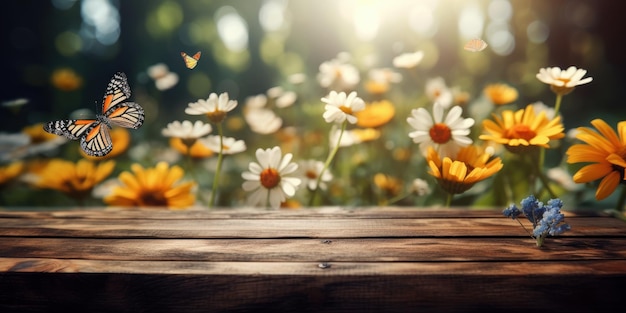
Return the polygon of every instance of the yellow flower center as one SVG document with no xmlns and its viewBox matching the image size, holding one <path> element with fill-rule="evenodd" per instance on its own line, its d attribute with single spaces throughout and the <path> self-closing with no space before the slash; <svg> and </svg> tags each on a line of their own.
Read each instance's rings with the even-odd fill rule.
<svg viewBox="0 0 626 313">
<path fill-rule="evenodd" d="M 345 113 L 349 115 L 352 115 L 353 113 L 352 109 L 349 107 L 347 107 L 342 105 L 342 106 L 339 107 L 340 110 Z"/>
<path fill-rule="evenodd" d="M 280 183 L 281 179 L 280 175 L 276 169 L 272 168 L 268 168 L 264 170 L 263 170 L 260 175 L 260 181 L 261 185 L 267 189 L 271 189 L 275 187 Z"/>
<path fill-rule="evenodd" d="M 564 95 L 568 94 L 574 90 L 574 87 L 566 87 L 567 83 L 569 83 L 571 79 L 559 78 L 556 80 L 564 82 L 564 84 L 563 86 L 559 86 L 553 85 L 550 86 L 551 90 L 557 94 Z"/>
<path fill-rule="evenodd" d="M 451 131 L 449 127 L 445 124 L 443 123 L 436 123 L 430 128 L 429 133 L 430 136 L 433 141 L 438 144 L 443 144 L 449 141 L 451 137 Z"/>
<path fill-rule="evenodd" d="M 215 111 L 206 113 L 208 119 L 212 122 L 216 124 L 220 123 L 224 120 L 226 116 L 226 112 L 218 110 Z"/>
<path fill-rule="evenodd" d="M 527 141 L 529 141 L 536 136 L 536 132 L 531 129 L 528 125 L 520 124 L 516 125 L 514 125 L 511 129 L 507 130 L 506 135 L 507 138 L 512 138 L 523 139 Z"/>
</svg>

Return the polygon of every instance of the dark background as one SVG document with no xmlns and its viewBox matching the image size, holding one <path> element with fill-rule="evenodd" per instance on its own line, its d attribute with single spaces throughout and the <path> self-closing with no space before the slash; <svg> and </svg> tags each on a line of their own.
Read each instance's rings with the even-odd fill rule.
<svg viewBox="0 0 626 313">
<path fill-rule="evenodd" d="M 181 75 L 181 85 L 186 73 L 179 56 L 180 51 L 195 52 L 199 47 L 187 46 L 176 37 L 155 40 L 146 35 L 144 22 L 149 11 L 163 1 L 114 1 L 119 7 L 122 31 L 118 43 L 112 46 L 103 46 L 99 52 L 87 51 L 70 58 L 59 55 L 54 46 L 55 36 L 60 32 L 77 27 L 80 23 L 80 0 L 69 10 L 61 11 L 53 7 L 50 1 L 36 0 L 4 1 L 0 16 L 2 43 L 1 55 L 3 80 L 0 92 L 0 102 L 25 97 L 30 101 L 17 115 L 0 106 L 0 132 L 16 132 L 26 125 L 64 117 L 72 111 L 81 108 L 90 108 L 95 101 L 99 101 L 110 77 L 116 70 L 128 73 L 132 89 L 145 87 L 150 94 L 150 82 L 141 82 L 136 79 L 149 66 L 163 61 Z M 571 65 L 586 69 L 594 79 L 592 83 L 576 89 L 574 94 L 565 97 L 562 109 L 566 128 L 585 125 L 594 117 L 603 117 L 612 124 L 622 119 L 625 111 L 623 98 L 626 49 L 623 44 L 626 25 L 624 14 L 625 1 L 555 1 L 533 0 L 529 1 L 512 1 L 516 14 L 529 11 L 541 17 L 550 27 L 550 36 L 545 44 L 549 50 L 549 62 L 541 67 L 556 66 L 565 68 Z M 247 68 L 240 72 L 229 71 L 216 62 L 205 48 L 202 60 L 203 70 L 207 71 L 212 80 L 211 92 L 228 91 L 233 98 L 243 101 L 244 97 L 263 92 L 276 84 L 276 70 L 261 61 L 257 49 L 262 32 L 256 15 L 263 1 L 204 1 L 207 8 L 205 12 L 197 12 L 187 6 L 190 2 L 180 1 L 185 11 L 185 18 L 211 14 L 217 8 L 223 5 L 234 6 L 247 21 L 250 33 L 250 61 Z M 334 57 L 338 52 L 349 48 L 350 42 L 340 35 L 331 22 L 340 13 L 329 9 L 324 1 L 312 2 L 290 3 L 292 19 L 290 36 L 288 42 L 292 51 L 302 54 L 306 62 L 309 77 L 315 75 L 319 64 Z M 50 74 L 58 67 L 72 67 L 83 79 L 83 87 L 67 95 L 50 85 Z M 162 113 L 180 112 L 187 103 L 198 99 L 187 94 L 181 86 L 159 95 L 158 104 Z M 502 67 L 521 56 L 517 51 L 523 51 L 519 42 L 520 49 L 492 65 L 493 71 L 476 79 L 476 93 L 481 84 L 496 80 L 506 80 Z M 590 58 L 572 48 L 581 32 L 591 37 L 600 56 Z M 430 70 L 433 75 L 446 75 L 458 60 L 443 53 L 437 65 Z M 443 49 L 456 37 L 446 35 L 446 31 L 453 32 L 453 26 L 442 25 L 438 33 L 432 40 Z M 405 38 L 406 34 L 389 33 L 378 41 L 381 50 L 389 54 L 391 43 Z M 544 88 L 543 94 L 525 97 L 524 88 L 520 86 L 520 103 L 534 102 L 536 98 L 553 99 L 548 88 Z M 589 21 L 584 27 L 571 22 L 581 6 L 588 9 Z M 530 72 L 538 72 L 538 68 L 530 68 Z M 456 14 L 451 7 L 449 16 Z"/>
</svg>

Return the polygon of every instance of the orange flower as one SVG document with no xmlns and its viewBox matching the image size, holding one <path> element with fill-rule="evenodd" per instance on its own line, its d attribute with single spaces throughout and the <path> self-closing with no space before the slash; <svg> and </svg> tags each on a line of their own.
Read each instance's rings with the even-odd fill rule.
<svg viewBox="0 0 626 313">
<path fill-rule="evenodd" d="M 192 145 L 190 150 L 188 152 L 188 147 L 184 144 L 182 138 L 172 137 L 169 141 L 170 146 L 174 149 L 185 155 L 189 155 L 193 158 L 197 158 L 197 159 L 210 157 L 214 155 L 214 152 L 199 141 L 195 141 Z"/>
<path fill-rule="evenodd" d="M 597 200 L 602 200 L 612 194 L 619 184 L 624 182 L 626 167 L 626 121 L 619 122 L 617 126 L 618 134 L 604 121 L 600 119 L 595 119 L 590 123 L 598 130 L 596 131 L 587 127 L 578 127 L 579 132 L 576 136 L 576 138 L 586 143 L 572 145 L 567 151 L 567 163 L 590 163 L 583 167 L 574 174 L 573 179 L 576 183 L 586 183 L 597 180 L 602 179 L 596 191 L 595 196 Z"/>
<path fill-rule="evenodd" d="M 498 105 L 502 105 L 513 102 L 513 101 L 517 100 L 518 96 L 518 91 L 514 88 L 508 85 L 504 84 L 491 84 L 486 86 L 483 92 L 490 99 L 493 104 Z"/>
<path fill-rule="evenodd" d="M 558 116 L 551 120 L 548 119 L 543 111 L 536 115 L 532 105 L 528 105 L 525 109 L 521 109 L 515 112 L 508 110 L 502 111 L 502 117 L 493 114 L 495 121 L 489 120 L 483 120 L 483 127 L 486 133 L 480 136 L 479 139 L 491 141 L 502 144 L 510 151 L 516 153 L 522 153 L 530 151 L 537 147 L 550 148 L 549 141 L 562 138 L 566 135 L 563 132 L 564 128 Z"/>
<path fill-rule="evenodd" d="M 178 166 L 173 166 L 170 168 L 166 162 L 159 162 L 156 167 L 150 168 L 144 168 L 138 164 L 133 164 L 131 167 L 133 173 L 126 171 L 122 172 L 118 177 L 122 185 L 115 188 L 111 194 L 103 199 L 108 205 L 126 206 L 154 207 L 158 206 L 181 209 L 193 205 L 195 201 L 195 197 L 192 190 L 195 185 L 193 182 L 177 183 L 184 175 L 183 169 Z"/>
<path fill-rule="evenodd" d="M 41 172 L 39 178 L 35 183 L 36 187 L 57 190 L 75 199 L 81 200 L 90 194 L 93 188 L 111 174 L 115 166 L 115 162 L 111 160 L 109 161 L 101 162 L 96 165 L 94 162 L 82 159 L 75 163 L 59 159 L 52 159 Z"/>
<path fill-rule="evenodd" d="M 367 128 L 374 128 L 379 127 L 386 124 L 394 118 L 395 112 L 395 108 L 391 102 L 386 100 L 374 102 L 366 105 L 364 110 L 354 113 L 357 118 L 357 126 Z"/>
<path fill-rule="evenodd" d="M 19 162 L 14 162 L 5 166 L 0 166 L 0 187 L 8 183 L 21 174 L 24 168 L 24 164 L 25 163 L 17 161 Z"/>
<path fill-rule="evenodd" d="M 51 81 L 54 87 L 60 90 L 65 91 L 73 91 L 81 87 L 82 83 L 82 79 L 74 70 L 66 68 L 56 69 L 52 74 Z"/>
<path fill-rule="evenodd" d="M 427 161 L 430 168 L 429 174 L 437 178 L 439 185 L 446 191 L 451 194 L 460 194 L 471 188 L 474 184 L 487 178 L 495 174 L 502 169 L 503 165 L 499 157 L 491 158 L 493 157 L 475 145 L 470 145 L 460 149 L 454 159 L 447 157 L 441 159 L 436 151 L 431 147 L 428 148 Z"/>
</svg>

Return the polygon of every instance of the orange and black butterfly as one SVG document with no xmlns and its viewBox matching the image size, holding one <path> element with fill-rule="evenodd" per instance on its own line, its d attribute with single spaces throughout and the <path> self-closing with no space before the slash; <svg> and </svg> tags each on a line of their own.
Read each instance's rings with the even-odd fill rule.
<svg viewBox="0 0 626 313">
<path fill-rule="evenodd" d="M 143 108 L 139 104 L 131 102 L 124 102 L 129 98 L 131 94 L 126 75 L 121 72 L 117 72 L 111 79 L 105 92 L 101 106 L 98 111 L 102 114 L 96 114 L 96 119 L 70 119 L 54 121 L 46 123 L 43 127 L 45 131 L 58 135 L 60 135 L 72 140 L 80 140 L 80 145 L 87 155 L 100 157 L 108 154 L 112 149 L 112 140 L 109 132 L 112 126 L 117 126 L 136 129 L 142 126 L 145 115 Z"/>
<path fill-rule="evenodd" d="M 201 53 L 199 50 L 198 52 L 193 55 L 194 56 L 190 56 L 186 53 L 181 51 L 181 55 L 184 61 L 187 68 L 191 69 L 195 68 L 200 58 L 201 54 Z"/>
</svg>

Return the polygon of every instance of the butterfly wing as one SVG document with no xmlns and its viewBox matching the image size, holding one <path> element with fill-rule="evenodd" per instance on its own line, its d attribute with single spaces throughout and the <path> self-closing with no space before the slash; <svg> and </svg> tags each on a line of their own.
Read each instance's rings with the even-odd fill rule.
<svg viewBox="0 0 626 313">
<path fill-rule="evenodd" d="M 61 120 L 49 122 L 43 125 L 43 129 L 47 132 L 65 137 L 72 140 L 77 140 L 81 138 L 95 123 L 99 123 L 95 120 L 91 119 L 82 119 L 78 120 Z"/>
<path fill-rule="evenodd" d="M 145 115 L 143 108 L 138 104 L 131 102 L 123 102 L 129 98 L 131 93 L 125 73 L 118 72 L 112 78 L 108 85 L 103 98 L 102 109 L 103 113 L 101 117 L 105 122 L 121 127 L 137 129 L 142 126 Z"/>
<path fill-rule="evenodd" d="M 478 52 L 484 50 L 488 45 L 484 40 L 477 38 L 476 38 L 469 41 L 464 45 L 464 49 L 468 51 L 474 52 Z"/>
<path fill-rule="evenodd" d="M 100 157 L 104 156 L 111 152 L 113 147 L 112 142 L 109 131 L 109 127 L 105 124 L 98 121 L 94 122 L 96 123 L 92 123 L 90 127 L 85 131 L 84 135 L 80 137 L 80 143 L 81 147 L 87 155 L 93 156 Z"/>
<path fill-rule="evenodd" d="M 122 127 L 129 128 L 137 129 L 142 126 L 145 117 L 145 113 L 143 109 L 139 104 L 130 102 L 125 102 L 110 108 L 109 111 L 105 112 L 104 116 L 110 124 Z"/>
<path fill-rule="evenodd" d="M 188 69 L 192 69 L 195 68 L 201 55 L 201 52 L 198 52 L 192 56 L 190 56 L 184 52 L 181 52 L 181 55 L 185 63 L 185 64 Z"/>
</svg>

